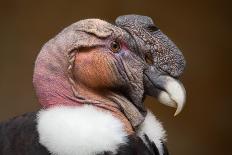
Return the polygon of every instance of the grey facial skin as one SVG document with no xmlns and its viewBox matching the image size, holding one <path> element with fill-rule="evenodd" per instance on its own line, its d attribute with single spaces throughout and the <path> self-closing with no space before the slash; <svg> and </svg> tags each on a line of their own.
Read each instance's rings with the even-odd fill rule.
<svg viewBox="0 0 232 155">
<path fill-rule="evenodd" d="M 146 16 L 134 15 L 126 15 L 120 16 L 116 19 L 116 25 L 127 31 L 134 39 L 137 44 L 137 50 L 142 56 L 145 60 L 150 59 L 149 63 L 147 64 L 147 68 L 144 73 L 145 95 L 157 97 L 160 102 L 166 105 L 173 107 L 177 107 L 175 115 L 179 114 L 183 107 L 185 102 L 185 98 L 186 94 L 183 85 L 176 79 L 183 73 L 186 63 L 184 57 L 181 52 L 175 44 L 156 26 L 151 18 Z"/>
</svg>

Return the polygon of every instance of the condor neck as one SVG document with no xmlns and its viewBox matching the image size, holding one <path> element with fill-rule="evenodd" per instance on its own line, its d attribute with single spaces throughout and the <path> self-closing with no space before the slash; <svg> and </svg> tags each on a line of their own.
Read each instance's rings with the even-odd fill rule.
<svg viewBox="0 0 232 155">
<path fill-rule="evenodd" d="M 83 84 L 81 83 L 76 83 L 75 90 L 75 92 L 74 93 L 76 97 L 81 99 L 85 102 L 92 102 L 92 104 L 94 104 L 99 105 L 99 104 L 103 105 L 107 105 L 115 108 L 120 109 L 118 102 L 125 102 L 126 98 L 122 95 L 120 95 L 114 92 L 104 89 L 96 89 L 87 87 Z M 118 100 L 113 100 L 111 96 L 117 96 Z M 129 102 L 128 99 L 127 102 Z M 125 100 L 122 100 L 123 99 Z"/>
<path fill-rule="evenodd" d="M 124 124 L 128 127 L 125 127 L 133 132 L 144 120 L 144 117 L 132 102 L 127 99 L 124 95 L 117 92 L 115 92 L 107 90 L 101 89 L 103 90 L 97 90 L 89 88 L 88 89 L 85 85 L 78 83 L 75 88 L 77 93 L 76 96 L 78 96 L 91 104 L 95 105 L 96 106 L 110 111 L 117 117 L 124 122 Z"/>
</svg>

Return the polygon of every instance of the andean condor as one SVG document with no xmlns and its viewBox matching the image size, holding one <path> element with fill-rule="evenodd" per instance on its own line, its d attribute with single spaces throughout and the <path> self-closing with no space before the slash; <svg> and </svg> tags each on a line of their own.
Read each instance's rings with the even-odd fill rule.
<svg viewBox="0 0 232 155">
<path fill-rule="evenodd" d="M 69 26 L 45 44 L 42 48 L 36 60 L 33 78 L 33 82 L 37 96 L 42 108 L 38 112 L 27 113 L 9 120 L 0 124 L 0 155 L 7 155 L 97 155 L 167 155 L 168 153 L 165 143 L 165 131 L 161 124 L 151 112 L 145 108 L 143 101 L 146 95 L 157 97 L 160 102 L 169 106 L 177 107 L 176 115 L 182 110 L 185 100 L 185 90 L 181 83 L 177 80 L 184 70 L 185 62 L 183 55 L 173 42 L 155 25 L 150 17 L 137 15 L 125 15 L 117 18 L 115 24 L 111 24 L 105 21 L 98 19 L 87 19 L 79 21 Z"/>
</svg>

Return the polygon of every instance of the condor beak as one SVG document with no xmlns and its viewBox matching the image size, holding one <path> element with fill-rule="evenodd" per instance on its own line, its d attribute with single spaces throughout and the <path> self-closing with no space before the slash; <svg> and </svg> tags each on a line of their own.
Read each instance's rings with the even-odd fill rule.
<svg viewBox="0 0 232 155">
<path fill-rule="evenodd" d="M 174 116 L 178 115 L 182 110 L 185 104 L 186 96 L 186 92 L 181 82 L 168 75 L 161 75 L 157 69 L 152 66 L 150 66 L 149 69 L 146 70 L 144 74 L 145 75 L 144 79 L 145 85 L 145 90 L 146 90 L 145 94 L 147 95 L 156 97 L 160 103 L 164 104 L 168 106 L 177 108 L 176 112 L 175 112 Z"/>
<path fill-rule="evenodd" d="M 184 70 L 186 63 L 184 57 L 181 52 L 175 44 L 156 26 L 151 18 L 146 16 L 136 15 L 126 15 L 116 18 L 116 25 L 127 31 L 131 36 L 135 42 L 138 47 L 134 51 L 139 51 L 144 59 L 147 63 L 147 66 L 144 72 L 144 85 L 145 95 L 153 96 L 157 98 L 162 103 L 169 106 L 178 108 L 176 109 L 175 116 L 180 113 L 183 108 L 185 103 L 186 95 L 185 90 L 182 84 L 176 78 L 180 77 Z M 146 58 L 148 58 L 149 62 L 146 61 Z"/>
</svg>

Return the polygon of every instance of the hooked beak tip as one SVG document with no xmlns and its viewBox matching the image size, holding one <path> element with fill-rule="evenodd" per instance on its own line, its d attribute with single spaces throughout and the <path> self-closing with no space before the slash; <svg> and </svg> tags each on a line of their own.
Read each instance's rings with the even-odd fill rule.
<svg viewBox="0 0 232 155">
<path fill-rule="evenodd" d="M 163 86 L 163 90 L 159 93 L 158 98 L 159 101 L 164 104 L 168 106 L 177 108 L 176 112 L 175 112 L 174 116 L 176 116 L 182 111 L 185 104 L 186 98 L 186 92 L 184 86 L 179 81 L 172 78 L 173 77 L 165 76 L 163 80 L 165 81 Z"/>
</svg>

